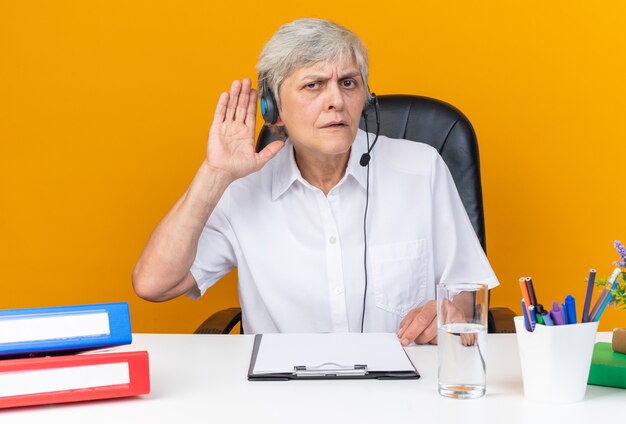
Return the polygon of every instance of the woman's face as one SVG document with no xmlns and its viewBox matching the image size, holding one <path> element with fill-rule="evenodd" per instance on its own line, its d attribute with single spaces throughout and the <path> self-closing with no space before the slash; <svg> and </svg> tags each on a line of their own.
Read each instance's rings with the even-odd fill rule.
<svg viewBox="0 0 626 424">
<path fill-rule="evenodd" d="M 347 62 L 337 62 L 319 63 L 306 67 L 296 69 L 283 81 L 280 91 L 281 106 L 277 125 L 285 125 L 295 148 L 299 154 L 312 154 L 317 156 L 340 155 L 348 153 L 355 138 L 365 101 L 365 88 L 359 69 L 352 60 Z"/>
</svg>

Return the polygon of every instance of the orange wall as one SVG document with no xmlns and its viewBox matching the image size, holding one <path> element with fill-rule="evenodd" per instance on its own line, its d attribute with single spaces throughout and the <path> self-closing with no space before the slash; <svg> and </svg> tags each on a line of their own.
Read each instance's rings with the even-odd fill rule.
<svg viewBox="0 0 626 424">
<path fill-rule="evenodd" d="M 624 178 L 624 114 L 626 110 L 626 4 L 622 2 L 546 1 L 513 2 L 399 1 L 376 7 L 370 3 L 275 1 L 242 1 L 233 9 L 228 2 L 192 1 L 54 1 L 0 2 L 0 308 L 125 300 L 130 302 L 136 332 L 191 332 L 211 311 L 237 303 L 235 277 L 215 286 L 200 302 L 182 298 L 163 304 L 151 304 L 133 296 L 129 273 L 152 229 L 188 185 L 203 157 L 206 137 L 216 99 L 235 77 L 254 76 L 254 66 L 259 50 L 280 24 L 305 15 L 333 19 L 359 33 L 369 47 L 371 59 L 371 88 L 378 93 L 415 93 L 439 98 L 458 106 L 475 125 L 481 148 L 489 258 L 503 286 L 494 291 L 492 304 L 519 308 L 518 276 L 532 275 L 543 303 L 571 294 L 582 296 L 586 274 L 592 265 L 606 276 L 617 258 L 611 245 L 615 238 L 626 241 Z M 626 325 L 626 312 L 606 311 L 601 330 Z"/>
</svg>

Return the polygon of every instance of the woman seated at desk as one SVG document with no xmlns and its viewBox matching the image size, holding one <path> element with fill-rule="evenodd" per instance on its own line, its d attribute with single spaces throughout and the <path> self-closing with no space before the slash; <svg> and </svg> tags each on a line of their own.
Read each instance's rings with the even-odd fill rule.
<svg viewBox="0 0 626 424">
<path fill-rule="evenodd" d="M 133 287 L 140 297 L 153 301 L 165 301 L 184 294 L 197 298 L 233 268 L 238 267 L 238 288 L 245 333 L 292 332 L 397 332 L 403 343 L 437 343 L 435 285 L 445 282 L 482 282 L 494 287 L 498 282 L 477 239 L 448 170 L 436 150 L 424 144 L 381 137 L 365 167 L 359 162 L 376 135 L 359 130 L 360 115 L 372 97 L 368 89 L 368 60 L 365 46 L 353 32 L 332 22 L 315 19 L 300 19 L 282 26 L 264 47 L 257 64 L 262 111 L 267 126 L 282 137 L 255 154 L 257 92 L 248 79 L 233 82 L 229 92 L 220 94 L 207 143 L 207 153 L 191 185 L 154 230 L 133 272 Z"/>
</svg>

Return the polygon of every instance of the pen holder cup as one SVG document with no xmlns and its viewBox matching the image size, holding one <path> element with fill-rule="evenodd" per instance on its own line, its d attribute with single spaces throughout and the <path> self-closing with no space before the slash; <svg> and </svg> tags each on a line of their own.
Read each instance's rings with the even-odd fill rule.
<svg viewBox="0 0 626 424">
<path fill-rule="evenodd" d="M 523 317 L 519 316 L 514 318 L 521 364 L 525 399 L 532 401 L 557 404 L 571 403 L 583 400 L 585 395 L 598 323 L 594 322 L 554 326 L 537 325 L 532 333 L 526 330 Z"/>
</svg>

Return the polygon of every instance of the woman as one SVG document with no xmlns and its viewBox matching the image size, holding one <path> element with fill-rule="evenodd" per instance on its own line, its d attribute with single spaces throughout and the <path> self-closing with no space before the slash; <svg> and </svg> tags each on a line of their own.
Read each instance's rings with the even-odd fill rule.
<svg viewBox="0 0 626 424">
<path fill-rule="evenodd" d="M 220 95 L 209 135 L 207 155 L 189 188 L 154 231 L 133 272 L 133 285 L 139 296 L 158 302 L 186 294 L 197 297 L 236 266 L 245 333 L 285 332 L 397 331 L 402 343 L 436 343 L 435 287 L 439 282 L 480 281 L 494 286 L 498 284 L 474 233 L 445 164 L 434 149 L 418 143 L 381 137 L 368 167 L 359 165 L 360 156 L 367 151 L 370 136 L 358 128 L 361 113 L 369 98 L 367 52 L 357 35 L 332 22 L 314 19 L 301 19 L 282 26 L 264 48 L 257 65 L 265 117 L 272 130 L 289 137 L 272 143 L 257 154 L 254 150 L 257 93 L 249 80 L 234 81 L 229 92 Z"/>
</svg>

